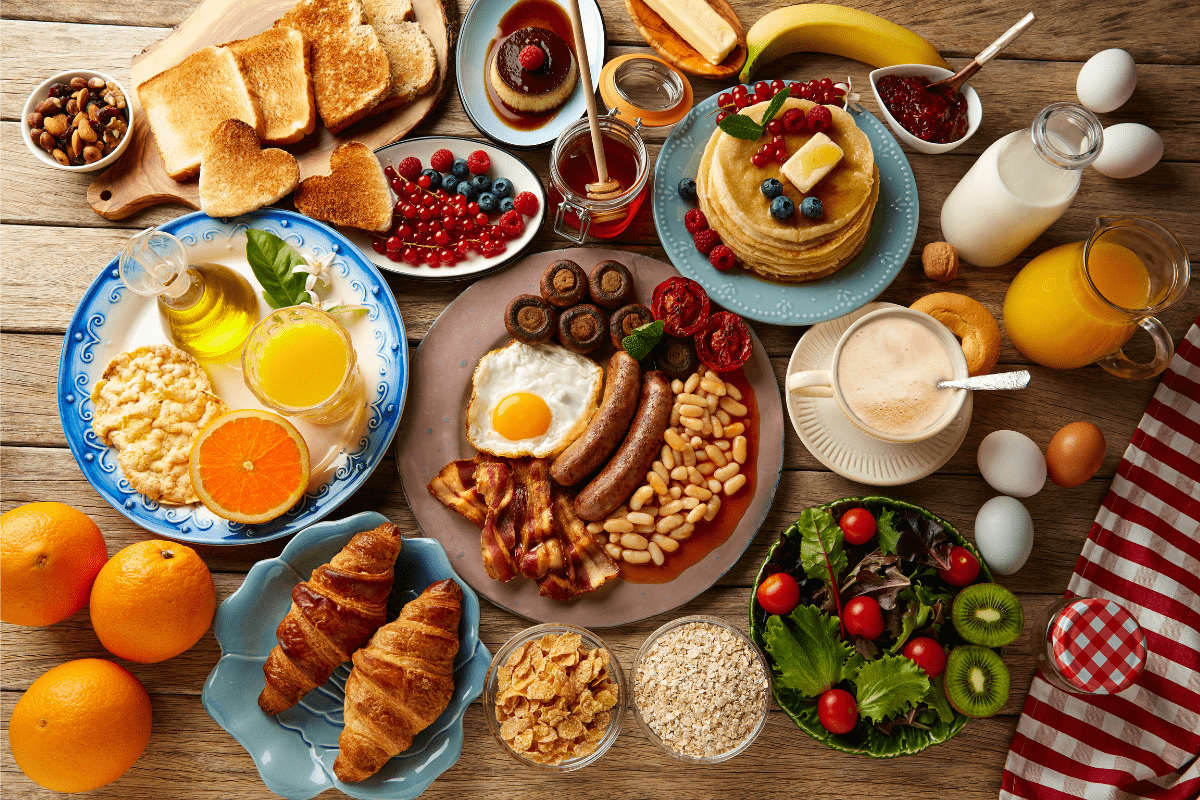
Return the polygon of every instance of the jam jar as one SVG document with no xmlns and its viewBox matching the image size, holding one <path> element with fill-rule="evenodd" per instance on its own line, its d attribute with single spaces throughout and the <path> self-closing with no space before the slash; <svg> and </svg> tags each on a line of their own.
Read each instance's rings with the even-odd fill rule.
<svg viewBox="0 0 1200 800">
<path fill-rule="evenodd" d="M 1147 656 L 1144 633 L 1130 612 L 1114 600 L 1069 596 L 1048 607 L 1038 618 L 1031 631 L 1031 648 L 1043 677 L 1056 688 L 1069 693 L 1086 695 L 1117 694 L 1136 683 L 1144 668 Z"/>
<path fill-rule="evenodd" d="M 589 197 L 587 186 L 599 180 L 588 119 L 584 117 L 563 131 L 553 145 L 550 162 L 550 208 L 554 213 L 554 229 L 560 236 L 577 243 L 583 243 L 589 233 L 594 237 L 604 239 L 616 237 L 627 228 L 641 206 L 647 192 L 650 165 L 645 145 L 639 132 L 640 120 L 632 127 L 612 113 L 598 119 L 609 176 L 620 183 L 621 193 L 609 199 L 594 199 Z"/>
</svg>

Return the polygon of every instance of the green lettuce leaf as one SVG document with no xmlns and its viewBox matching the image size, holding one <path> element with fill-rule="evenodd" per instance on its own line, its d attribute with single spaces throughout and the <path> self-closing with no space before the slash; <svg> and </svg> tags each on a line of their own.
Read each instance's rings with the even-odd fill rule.
<svg viewBox="0 0 1200 800">
<path fill-rule="evenodd" d="M 821 580 L 837 586 L 839 576 L 848 568 L 848 560 L 843 548 L 843 532 L 835 519 L 828 511 L 818 508 L 809 508 L 802 513 L 796 524 L 801 540 L 801 565 L 808 577 Z"/>
<path fill-rule="evenodd" d="M 895 526 L 895 512 L 891 509 L 884 509 L 877 519 L 877 534 L 879 539 L 881 551 L 887 555 L 896 555 L 900 532 Z"/>
<path fill-rule="evenodd" d="M 936 713 L 939 720 L 944 723 L 954 722 L 955 712 L 949 702 L 945 692 L 943 676 L 930 680 L 930 688 L 924 698 L 924 702 Z"/>
<path fill-rule="evenodd" d="M 921 702 L 929 691 L 930 683 L 925 673 L 910 660 L 902 656 L 885 656 L 877 660 L 864 662 L 850 679 L 854 685 L 859 715 L 876 723 L 903 712 Z"/>
<path fill-rule="evenodd" d="M 842 641 L 838 635 L 839 621 L 837 617 L 825 615 L 813 605 L 802 605 L 793 610 L 786 619 L 773 615 L 768 620 L 763 637 L 765 648 L 774 661 L 777 685 L 808 697 L 816 697 L 851 674 L 862 662 L 849 643 Z"/>
<path fill-rule="evenodd" d="M 313 301 L 305 287 L 307 274 L 293 271 L 295 267 L 305 263 L 303 257 L 282 239 L 273 233 L 256 229 L 250 229 L 246 231 L 247 238 L 246 257 L 255 277 L 262 286 L 264 298 L 272 308 L 282 308 Z"/>
</svg>

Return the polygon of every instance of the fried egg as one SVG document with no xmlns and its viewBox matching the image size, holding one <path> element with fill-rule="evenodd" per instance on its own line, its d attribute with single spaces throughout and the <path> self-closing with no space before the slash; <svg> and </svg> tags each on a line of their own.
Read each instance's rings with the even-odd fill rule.
<svg viewBox="0 0 1200 800">
<path fill-rule="evenodd" d="M 467 411 L 467 439 L 480 452 L 507 457 L 531 456 L 541 458 L 556 455 L 582 434 L 596 409 L 604 372 L 594 361 L 554 344 L 529 345 L 515 341 L 483 356 L 474 371 L 472 395 Z"/>
</svg>

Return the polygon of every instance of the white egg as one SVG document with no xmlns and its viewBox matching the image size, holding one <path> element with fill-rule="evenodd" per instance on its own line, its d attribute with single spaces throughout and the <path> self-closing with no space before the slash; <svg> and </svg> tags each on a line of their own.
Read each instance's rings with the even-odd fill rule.
<svg viewBox="0 0 1200 800">
<path fill-rule="evenodd" d="M 1128 100 L 1134 91 L 1137 80 L 1136 65 L 1131 55 L 1122 49 L 1114 48 L 1095 53 L 1082 67 L 1078 75 L 1076 89 L 1078 98 L 1083 106 L 1094 113 L 1106 113 L 1116 110 Z"/>
<path fill-rule="evenodd" d="M 980 509 L 976 517 L 974 530 L 975 542 L 985 561 L 992 571 L 1000 575 L 1010 575 L 1016 572 L 1025 564 L 1032 550 L 1034 531 L 1031 515 L 1020 501 L 1012 497 L 998 496 L 986 502 Z"/>
<path fill-rule="evenodd" d="M 1152 168 L 1161 160 L 1164 150 L 1162 138 L 1155 130 L 1138 123 L 1121 123 L 1105 129 L 1103 135 L 1103 143 L 1101 152 L 1092 165 L 1100 173 L 1111 178 L 1124 179 L 1140 175 Z"/>
<path fill-rule="evenodd" d="M 530 456 L 544 458 L 557 454 L 582 433 L 596 409 L 604 371 L 593 361 L 555 344 L 528 345 L 513 340 L 509 345 L 483 355 L 474 371 L 472 396 L 467 410 L 467 437 L 471 445 L 481 452 L 508 457 Z"/>
<path fill-rule="evenodd" d="M 977 454 L 977 461 L 980 472 L 991 487 L 997 491 L 1015 497 L 1027 497 L 1036 494 L 1044 485 L 1047 475 L 1046 461 L 1038 445 L 1025 435 L 1011 430 L 999 430 L 991 433 L 981 441 Z"/>
</svg>

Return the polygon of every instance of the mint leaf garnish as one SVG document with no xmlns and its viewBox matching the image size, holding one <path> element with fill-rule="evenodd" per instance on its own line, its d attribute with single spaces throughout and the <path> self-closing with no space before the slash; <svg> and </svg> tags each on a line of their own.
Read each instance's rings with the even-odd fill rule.
<svg viewBox="0 0 1200 800">
<path fill-rule="evenodd" d="M 854 685 L 859 715 L 874 722 L 879 722 L 904 711 L 922 701 L 929 691 L 930 683 L 924 671 L 905 656 L 886 656 L 880 659 L 863 663 L 850 679 Z"/>
<path fill-rule="evenodd" d="M 812 604 L 796 607 L 786 618 L 774 615 L 768 618 L 766 630 L 763 636 L 765 647 L 774 661 L 778 685 L 797 692 L 807 697 L 815 697 L 847 677 L 862 661 L 850 644 L 841 640 L 838 635 L 838 619 L 824 614 Z"/>
<path fill-rule="evenodd" d="M 785 88 L 774 95 L 768 105 L 760 121 L 756 122 L 746 115 L 738 113 L 731 113 L 718 123 L 721 130 L 733 137 L 745 140 L 752 141 L 759 139 L 764 135 L 767 123 L 777 114 L 790 94 L 789 90 Z"/>
<path fill-rule="evenodd" d="M 664 331 L 664 323 L 660 320 L 656 320 L 634 329 L 629 336 L 622 338 L 622 347 L 634 359 L 640 361 L 650 354 L 653 349 L 663 337 Z"/>
<path fill-rule="evenodd" d="M 305 263 L 303 257 L 282 239 L 273 233 L 256 229 L 250 229 L 246 231 L 247 238 L 246 257 L 255 277 L 262 286 L 264 298 L 272 308 L 282 308 L 313 301 L 310 295 L 305 289 L 306 273 L 296 272 L 294 268 Z"/>
<path fill-rule="evenodd" d="M 786 100 L 790 95 L 790 90 L 784 89 L 776 92 L 765 111 L 759 124 L 765 129 L 768 122 L 771 121 L 781 108 Z"/>
</svg>

